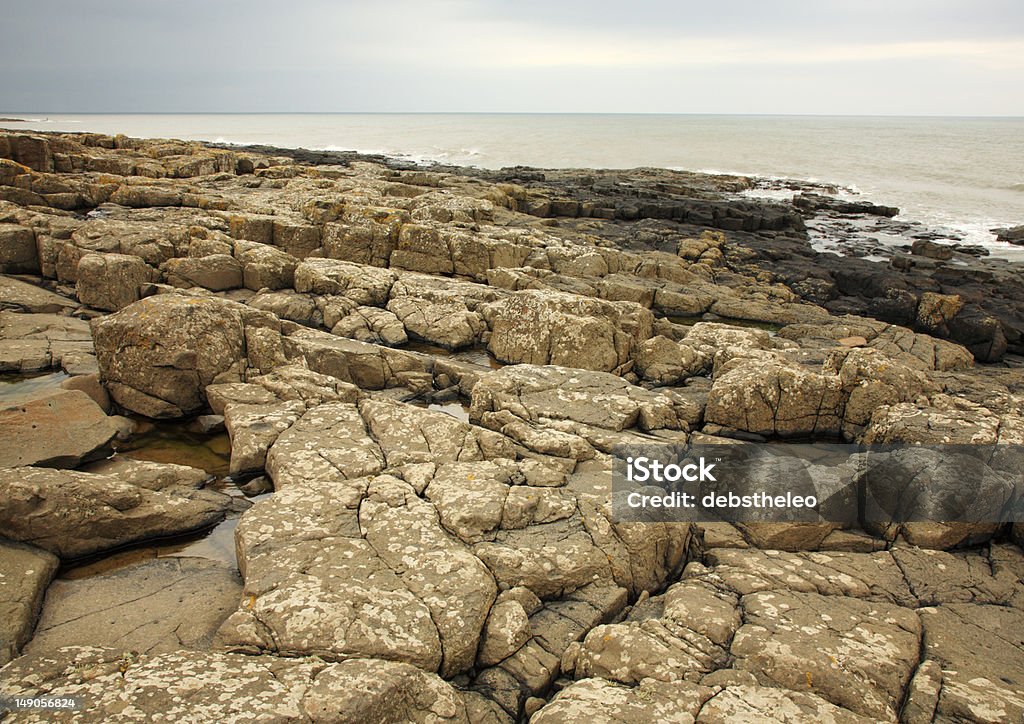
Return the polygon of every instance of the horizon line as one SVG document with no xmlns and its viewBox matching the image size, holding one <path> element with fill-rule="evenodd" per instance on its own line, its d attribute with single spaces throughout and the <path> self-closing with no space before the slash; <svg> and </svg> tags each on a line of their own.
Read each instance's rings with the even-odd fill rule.
<svg viewBox="0 0 1024 724">
<path fill-rule="evenodd" d="M 932 113 L 800 113 L 765 112 L 683 112 L 661 111 L 376 111 L 372 110 L 350 111 L 240 111 L 226 110 L 204 111 L 173 111 L 155 110 L 137 111 L 105 110 L 101 111 L 0 111 L 1 117 L 22 116 L 73 115 L 91 116 L 108 115 L 312 115 L 478 115 L 505 116 L 730 116 L 751 117 L 837 118 L 937 118 L 960 119 L 1024 119 L 1024 115 Z M 33 118 L 13 118 L 10 122 L 33 122 Z"/>
</svg>

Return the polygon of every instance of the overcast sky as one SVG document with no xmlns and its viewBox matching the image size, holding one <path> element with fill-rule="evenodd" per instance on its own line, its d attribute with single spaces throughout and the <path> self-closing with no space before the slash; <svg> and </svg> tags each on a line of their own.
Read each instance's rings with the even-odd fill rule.
<svg viewBox="0 0 1024 724">
<path fill-rule="evenodd" d="M 1024 115 L 1024 3 L 1017 0 L 383 0 L 359 2 L 323 0 L 3 0 L 3 41 L 0 45 L 0 111 L 70 112 L 340 111 L 611 112 Z"/>
</svg>

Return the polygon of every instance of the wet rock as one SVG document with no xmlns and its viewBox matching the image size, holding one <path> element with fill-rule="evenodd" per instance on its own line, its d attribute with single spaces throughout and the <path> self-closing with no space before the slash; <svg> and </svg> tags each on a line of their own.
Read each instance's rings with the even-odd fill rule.
<svg viewBox="0 0 1024 724">
<path fill-rule="evenodd" d="M 203 491 L 192 494 L 154 492 L 106 476 L 79 472 L 26 468 L 0 469 L 0 521 L 8 538 L 30 543 L 67 559 L 77 558 L 131 543 L 194 531 L 207 527 L 223 518 L 228 502 L 227 497 Z"/>
<path fill-rule="evenodd" d="M 46 601 L 34 635 L 24 653 L 28 655 L 54 655 L 65 646 L 107 646 L 143 654 L 169 653 L 182 649 L 208 649 L 216 630 L 237 604 L 242 587 L 236 570 L 223 563 L 192 558 L 162 558 L 87 578 L 56 580 L 47 591 Z"/>
<path fill-rule="evenodd" d="M 79 261 L 76 288 L 77 295 L 82 303 L 95 308 L 110 311 L 117 311 L 142 298 L 141 290 L 144 285 L 159 281 L 160 274 L 138 257 L 121 254 L 87 254 Z"/>
<path fill-rule="evenodd" d="M 1019 244 L 1024 243 L 1024 225 L 1019 226 L 994 230 L 997 236 L 997 240 L 1014 244 Z"/>
<path fill-rule="evenodd" d="M 19 655 L 23 646 L 31 637 L 41 609 L 45 592 L 59 565 L 59 560 L 52 554 L 40 549 L 23 544 L 0 540 L 0 624 L 0 667 Z"/>
<path fill-rule="evenodd" d="M 10 468 L 27 465 L 40 465 L 50 467 L 74 467 L 84 460 L 102 454 L 118 430 L 116 425 L 86 393 L 76 390 L 61 390 L 27 399 L 17 400 L 0 407 L 0 468 Z"/>
</svg>

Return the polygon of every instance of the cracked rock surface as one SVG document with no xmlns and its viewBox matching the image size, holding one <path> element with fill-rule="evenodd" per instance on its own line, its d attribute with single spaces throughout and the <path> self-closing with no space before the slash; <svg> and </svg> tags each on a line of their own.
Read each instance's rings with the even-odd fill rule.
<svg viewBox="0 0 1024 724">
<path fill-rule="evenodd" d="M 861 515 L 839 522 L 629 523 L 612 516 L 611 455 L 620 444 L 733 445 L 740 441 L 1000 445 L 995 456 L 945 471 L 925 446 L 893 454 L 887 462 L 923 470 L 912 489 L 865 482 L 853 456 L 821 477 L 822 491 L 846 481 L 858 487 L 846 502 L 861 514 L 867 494 L 914 504 L 921 488 L 958 502 L 966 478 L 979 480 L 985 495 L 969 504 L 1003 509 L 1024 495 L 1021 480 L 991 472 L 1024 444 L 1024 310 L 1012 296 L 1024 287 L 1018 266 L 973 259 L 890 267 L 814 253 L 803 222 L 817 213 L 874 213 L 808 199 L 795 205 L 735 197 L 753 180 L 651 169 L 585 172 L 418 167 L 377 157 L 268 149 L 223 149 L 181 141 L 0 132 L 0 371 L 4 371 L 0 465 L 0 695 L 80 695 L 83 712 L 16 712 L 12 721 L 603 722 L 1003 722 L 1024 717 L 1024 530 L 1020 524 L 925 522 L 880 525 Z"/>
</svg>

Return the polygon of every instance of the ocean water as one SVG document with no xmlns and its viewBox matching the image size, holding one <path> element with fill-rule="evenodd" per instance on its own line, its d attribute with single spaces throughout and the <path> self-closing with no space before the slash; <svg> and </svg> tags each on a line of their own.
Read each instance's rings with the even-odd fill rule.
<svg viewBox="0 0 1024 724">
<path fill-rule="evenodd" d="M 520 165 L 554 168 L 581 167 L 624 168 L 647 166 L 817 181 L 837 185 L 868 200 L 901 208 L 901 218 L 954 232 L 966 242 L 986 244 L 997 255 L 1018 257 L 1020 250 L 995 242 L 991 229 L 1024 223 L 1024 118 L 967 118 L 558 114 L 200 114 L 37 115 L 0 112 L 0 116 L 29 119 L 28 123 L 0 123 L 0 127 L 61 131 L 91 131 L 143 137 L 163 137 L 329 150 L 349 150 L 487 168 Z"/>
</svg>

